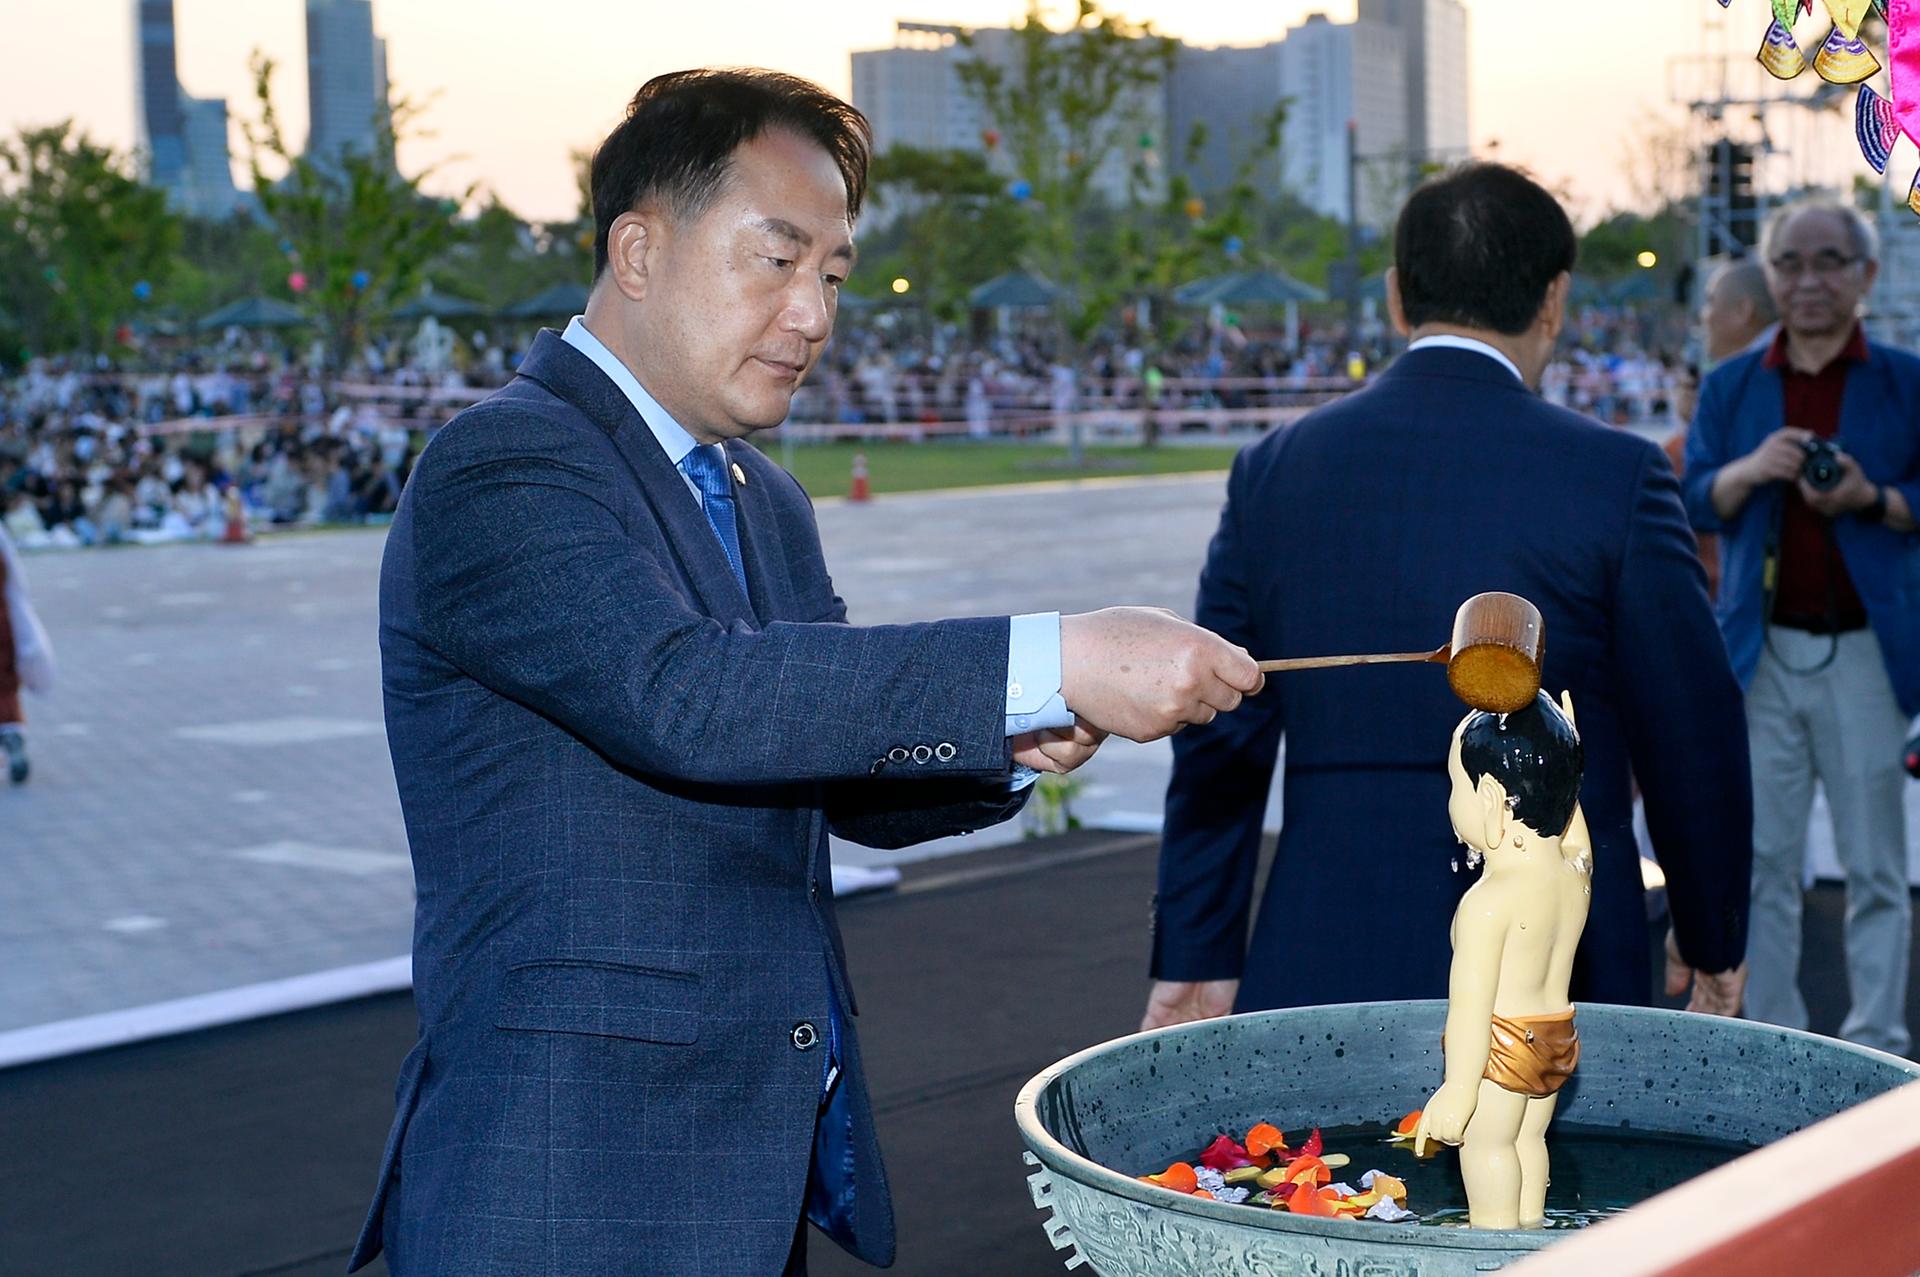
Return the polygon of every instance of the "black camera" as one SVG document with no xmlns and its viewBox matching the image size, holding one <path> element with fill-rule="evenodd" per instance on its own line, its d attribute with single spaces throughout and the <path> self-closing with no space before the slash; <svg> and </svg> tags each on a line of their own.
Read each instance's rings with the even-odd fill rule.
<svg viewBox="0 0 1920 1277">
<path fill-rule="evenodd" d="M 1800 475 L 1808 486 L 1818 492 L 1828 492 L 1840 485 L 1843 475 L 1838 446 L 1832 441 L 1821 437 L 1803 440 L 1801 445 L 1805 454 Z"/>
</svg>

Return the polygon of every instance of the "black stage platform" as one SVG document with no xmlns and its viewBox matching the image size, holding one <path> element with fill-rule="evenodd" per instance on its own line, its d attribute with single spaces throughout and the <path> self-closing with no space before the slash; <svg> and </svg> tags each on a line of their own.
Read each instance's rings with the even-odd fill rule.
<svg viewBox="0 0 1920 1277">
<path fill-rule="evenodd" d="M 0 1274 L 136 1277 L 339 1274 L 358 1227 L 391 1111 L 391 1081 L 416 1031 L 410 997 L 402 993 L 0 1072 Z M 1011 1107 L 1016 1089 L 1038 1069 L 1082 1047 L 1135 1029 L 1143 1007 L 1147 916 L 1157 845 L 1153 836 L 1087 832 L 911 867 L 900 891 L 842 902 L 842 920 L 864 1011 L 859 1024 L 898 1210 L 900 1273 L 1019 1276 L 1064 1272 L 1029 1199 Z M 1804 983 L 1817 1031 L 1833 1032 L 1846 1006 L 1839 888 L 1821 885 L 1809 897 Z M 816 1239 L 812 1270 L 823 1277 L 874 1272 Z"/>
</svg>

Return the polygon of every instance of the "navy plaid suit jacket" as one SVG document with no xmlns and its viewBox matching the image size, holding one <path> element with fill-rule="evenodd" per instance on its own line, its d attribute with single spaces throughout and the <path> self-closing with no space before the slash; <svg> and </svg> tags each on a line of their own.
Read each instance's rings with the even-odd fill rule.
<svg viewBox="0 0 1920 1277">
<path fill-rule="evenodd" d="M 388 736 L 417 879 L 414 977 L 421 1032 L 396 1085 L 396 1112 L 353 1267 L 385 1248 L 395 1274 L 779 1273 L 801 1217 L 822 1083 L 824 1046 L 797 1049 L 793 1029 L 806 1021 L 825 1039 L 832 1005 L 838 1007 L 855 1190 L 848 1248 L 873 1263 L 892 1261 L 892 1214 L 851 1020 L 856 1015 L 828 884 L 827 831 L 880 847 L 969 830 L 1014 814 L 1004 725 L 1007 618 L 850 628 L 823 561 L 811 505 L 793 478 L 741 441 L 726 450 L 748 479 L 737 493 L 747 595 L 684 483 L 626 397 L 582 354 L 542 331 L 511 385 L 454 418 L 422 453 L 391 527 L 379 590 Z"/>
<path fill-rule="evenodd" d="M 1544 614 L 1544 690 L 1571 690 L 1586 762 L 1581 798 L 1595 848 L 1591 908 L 1574 971 L 1574 999 L 1644 1004 L 1650 993 L 1647 922 L 1632 820 L 1630 769 L 1638 776 L 1685 956 L 1710 972 L 1736 965 L 1744 955 L 1751 854 L 1751 794 L 1742 697 L 1706 598 L 1704 578 L 1670 463 L 1652 442 L 1548 404 L 1479 352 L 1435 348 L 1406 352 L 1373 384 L 1241 453 L 1199 586 L 1198 622 L 1267 658 L 1432 649 L 1447 639 L 1458 604 L 1481 591 L 1510 591 L 1532 600 Z M 1450 733 L 1465 711 L 1437 667 L 1408 664 L 1283 673 L 1241 710 L 1176 735 L 1157 900 L 1153 974 L 1173 981 L 1240 978 L 1239 1009 L 1447 995 L 1452 911 L 1474 875 L 1449 868 L 1458 850 L 1447 812 Z M 1261 823 L 1282 733 L 1287 738 L 1282 830 L 1261 909 L 1248 937 Z"/>
</svg>

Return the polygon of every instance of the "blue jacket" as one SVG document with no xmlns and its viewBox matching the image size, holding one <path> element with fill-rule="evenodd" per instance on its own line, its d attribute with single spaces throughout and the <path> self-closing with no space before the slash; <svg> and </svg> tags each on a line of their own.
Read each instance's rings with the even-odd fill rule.
<svg viewBox="0 0 1920 1277">
<path fill-rule="evenodd" d="M 748 595 L 681 478 L 628 400 L 585 356 L 543 331 L 511 385 L 450 421 L 420 457 L 390 530 L 379 592 L 387 731 L 418 884 L 413 972 L 421 1035 L 401 1068 L 393 1123 L 353 1266 L 385 1248 L 395 1275 L 779 1273 L 810 1195 L 829 1233 L 867 1261 L 891 1262 L 892 1211 L 866 1093 L 828 871 L 827 830 L 879 847 L 972 829 L 1014 813 L 1004 726 L 1007 618 L 853 629 L 827 575 L 810 503 L 792 478 L 744 442 L 726 446 L 748 481 L 736 490 Z M 834 1126 L 833 1153 L 808 1192 L 826 1049 L 837 1009 L 843 1074 L 820 1130 Z"/>
<path fill-rule="evenodd" d="M 1768 533 L 1784 496 L 1779 484 L 1766 485 L 1730 520 L 1720 520 L 1712 508 L 1711 487 L 1722 466 L 1751 452 L 1784 424 L 1781 372 L 1764 364 L 1762 351 L 1745 354 L 1716 369 L 1705 381 L 1686 443 L 1683 494 L 1693 527 L 1721 535 L 1722 583 L 1716 609 L 1734 669 L 1743 687 L 1750 685 L 1763 645 L 1763 570 Z M 1913 510 L 1920 514 L 1920 360 L 1905 352 L 1870 343 L 1868 359 L 1849 368 L 1836 438 L 1870 480 L 1899 488 Z M 1836 543 L 1876 634 L 1900 708 L 1910 717 L 1920 710 L 1920 534 L 1898 532 L 1850 516 L 1833 520 Z"/>
<path fill-rule="evenodd" d="M 1586 761 L 1581 797 L 1595 846 L 1592 905 L 1574 974 L 1574 998 L 1644 1004 L 1650 991 L 1647 923 L 1634 834 L 1629 769 L 1639 775 L 1684 954 L 1707 971 L 1736 966 L 1745 952 L 1752 804 L 1741 697 L 1713 621 L 1670 464 L 1654 444 L 1545 403 L 1486 355 L 1449 348 L 1405 353 L 1369 388 L 1319 410 L 1240 455 L 1201 579 L 1197 619 L 1263 658 L 1432 649 L 1447 641 L 1458 605 L 1480 591 L 1510 591 L 1534 601 L 1545 619 L 1544 688 L 1571 691 Z M 1153 975 L 1170 980 L 1240 979 L 1240 1009 L 1446 995 L 1451 914 L 1473 874 L 1450 867 L 1459 852 L 1447 813 L 1449 738 L 1465 711 L 1434 664 L 1286 672 L 1239 711 L 1175 736 L 1156 915 Z M 1282 829 L 1257 920 L 1248 939 L 1262 816 L 1282 734 L 1286 744 Z"/>
</svg>

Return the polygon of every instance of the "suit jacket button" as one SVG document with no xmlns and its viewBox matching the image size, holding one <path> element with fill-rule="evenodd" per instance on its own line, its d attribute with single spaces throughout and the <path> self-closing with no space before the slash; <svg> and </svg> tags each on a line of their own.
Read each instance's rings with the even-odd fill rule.
<svg viewBox="0 0 1920 1277">
<path fill-rule="evenodd" d="M 889 750 L 887 757 L 893 763 L 903 763 L 909 760 L 911 755 L 908 749 L 902 746 L 896 746 Z"/>
<path fill-rule="evenodd" d="M 871 775 L 878 775 L 883 771 L 887 764 L 886 758 L 875 759 L 871 766 L 869 773 Z"/>
<path fill-rule="evenodd" d="M 950 762 L 957 756 L 957 748 L 950 742 L 942 742 L 934 749 L 934 755 L 940 762 Z"/>
<path fill-rule="evenodd" d="M 815 1027 L 811 1022 L 801 1021 L 790 1030 L 790 1039 L 794 1049 L 803 1052 L 813 1049 L 819 1041 L 819 1036 Z"/>
<path fill-rule="evenodd" d="M 809 888 L 809 892 L 810 898 L 817 901 L 820 896 L 820 883 L 816 880 L 810 883 Z"/>
<path fill-rule="evenodd" d="M 925 744 L 915 745 L 912 751 L 912 761 L 916 764 L 923 765 L 933 757 L 933 750 Z"/>
</svg>

